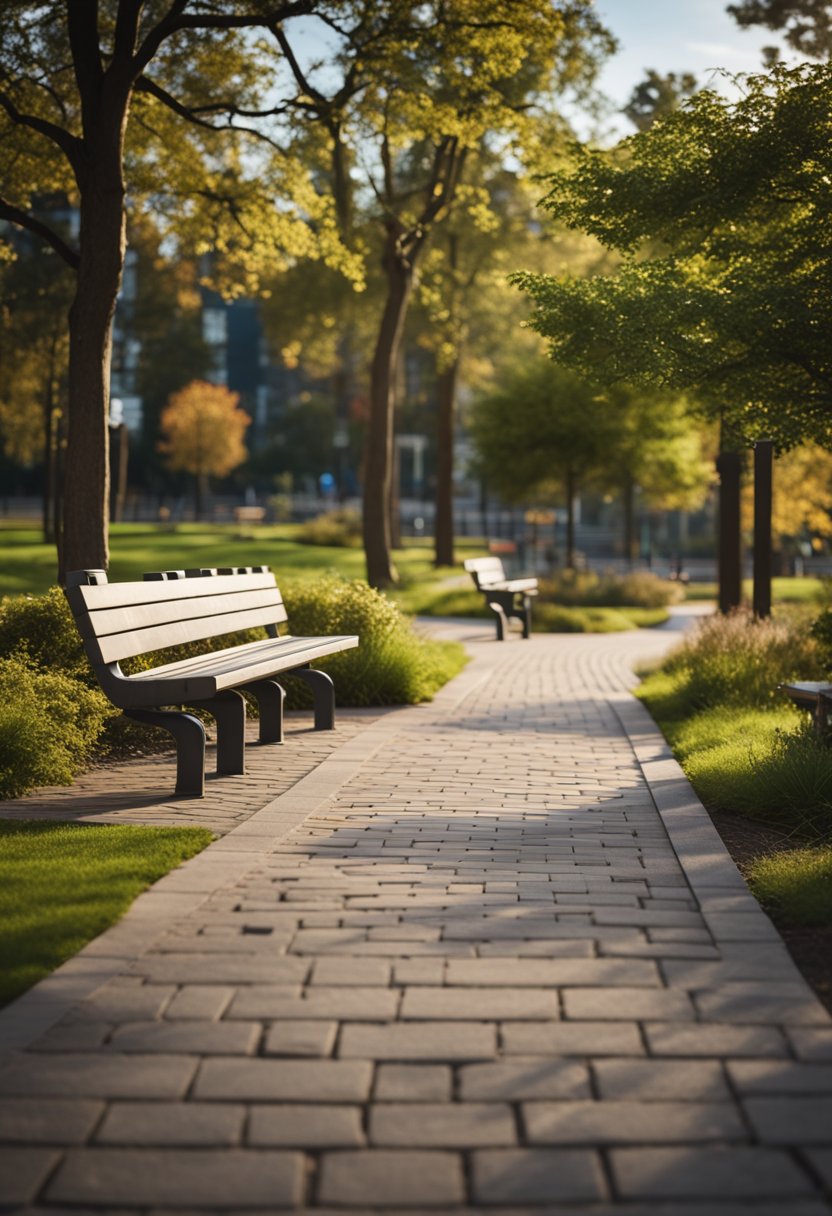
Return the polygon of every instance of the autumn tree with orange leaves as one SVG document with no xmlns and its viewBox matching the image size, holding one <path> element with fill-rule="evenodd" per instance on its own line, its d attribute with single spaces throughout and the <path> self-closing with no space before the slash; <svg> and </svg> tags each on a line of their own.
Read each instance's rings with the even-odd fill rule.
<svg viewBox="0 0 832 1216">
<path fill-rule="evenodd" d="M 195 475 L 195 516 L 200 520 L 210 476 L 224 477 L 245 461 L 247 454 L 244 438 L 246 429 L 251 423 L 251 417 L 238 407 L 239 395 L 223 386 L 196 380 L 172 395 L 159 421 L 164 438 L 159 445 L 159 450 L 167 455 L 169 467 L 174 470 L 182 470 Z"/>
</svg>

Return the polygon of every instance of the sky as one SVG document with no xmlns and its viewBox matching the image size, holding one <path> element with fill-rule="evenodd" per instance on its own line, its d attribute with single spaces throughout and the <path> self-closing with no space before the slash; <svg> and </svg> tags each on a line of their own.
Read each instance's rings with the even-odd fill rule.
<svg viewBox="0 0 832 1216">
<path fill-rule="evenodd" d="M 595 0 L 598 14 L 619 41 L 620 48 L 603 69 L 598 84 L 619 109 L 626 101 L 634 86 L 644 78 L 647 69 L 653 68 L 662 74 L 690 71 L 695 74 L 701 85 L 724 88 L 714 70 L 721 68 L 733 73 L 759 71 L 762 64 L 761 48 L 765 45 L 784 45 L 776 35 L 762 27 L 740 28 L 727 11 L 728 0 Z M 633 129 L 623 116 L 610 123 L 622 134 L 631 133 Z"/>
</svg>

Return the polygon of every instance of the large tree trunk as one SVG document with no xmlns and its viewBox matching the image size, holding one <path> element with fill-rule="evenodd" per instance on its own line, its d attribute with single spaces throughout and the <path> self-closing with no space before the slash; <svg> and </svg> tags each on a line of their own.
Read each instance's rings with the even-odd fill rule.
<svg viewBox="0 0 832 1216">
<path fill-rule="evenodd" d="M 719 477 L 718 560 L 718 604 L 720 612 L 726 614 L 740 606 L 742 594 L 742 581 L 741 508 L 741 457 L 737 451 L 723 451 L 717 458 L 717 469 Z"/>
<path fill-rule="evenodd" d="M 574 508 L 576 489 L 575 475 L 571 468 L 567 468 L 565 479 L 566 509 L 567 510 L 566 535 L 565 565 L 568 570 L 574 570 L 575 566 L 575 513 Z"/>
<path fill-rule="evenodd" d="M 636 548 L 635 517 L 635 486 L 632 479 L 628 478 L 624 485 L 622 494 L 624 521 L 624 555 L 627 568 L 632 570 Z"/>
<path fill-rule="evenodd" d="M 62 583 L 70 570 L 107 567 L 109 487 L 108 422 L 112 323 L 125 254 L 125 229 L 122 145 L 126 106 L 113 119 L 102 104 L 101 129 L 86 158 L 89 171 L 82 183 L 80 250 L 76 292 L 69 312 L 69 399 L 62 544 L 59 553 L 59 576 Z"/>
<path fill-rule="evenodd" d="M 371 586 L 382 588 L 396 582 L 398 577 L 392 561 L 389 511 L 392 483 L 393 448 L 394 372 L 413 284 L 413 266 L 398 254 L 398 229 L 391 223 L 388 227 L 383 263 L 387 281 L 387 295 L 372 363 L 363 502 L 363 534 L 368 580 Z"/>
<path fill-rule="evenodd" d="M 435 536 L 435 567 L 455 565 L 453 511 L 453 464 L 454 410 L 459 364 L 458 354 L 451 365 L 439 374 L 437 381 L 437 470 Z"/>
</svg>

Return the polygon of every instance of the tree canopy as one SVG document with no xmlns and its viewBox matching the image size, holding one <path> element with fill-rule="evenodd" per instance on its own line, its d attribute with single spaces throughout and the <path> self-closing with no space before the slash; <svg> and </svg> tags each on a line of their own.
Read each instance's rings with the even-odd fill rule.
<svg viewBox="0 0 832 1216">
<path fill-rule="evenodd" d="M 685 105 L 609 151 L 575 148 L 571 166 L 553 176 L 544 206 L 569 225 L 589 233 L 624 256 L 616 273 L 579 280 L 521 272 L 514 279 L 534 300 L 533 326 L 549 340 L 554 359 L 610 381 L 624 380 L 695 391 L 701 407 L 743 441 L 770 436 L 783 449 L 805 438 L 828 444 L 832 438 L 832 352 L 828 338 L 832 316 L 832 233 L 828 221 L 832 190 L 832 71 L 826 65 L 804 65 L 744 79 L 742 96 L 734 102 L 708 90 L 695 94 Z"/>
</svg>

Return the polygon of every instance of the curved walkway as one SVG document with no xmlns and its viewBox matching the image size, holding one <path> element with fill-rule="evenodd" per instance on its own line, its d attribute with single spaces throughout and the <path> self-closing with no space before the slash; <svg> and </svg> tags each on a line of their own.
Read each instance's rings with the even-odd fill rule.
<svg viewBox="0 0 832 1216">
<path fill-rule="evenodd" d="M 661 654 L 673 638 L 661 632 L 535 637 L 496 645 L 488 628 L 474 622 L 438 625 L 437 631 L 465 638 L 473 661 L 430 705 L 385 713 L 354 732 L 292 785 L 138 900 L 126 919 L 0 1016 L 0 1205 L 31 1214 L 291 1211 L 581 1216 L 817 1216 L 832 1211 L 832 1023 L 792 965 L 781 940 L 751 896 L 654 725 L 629 692 L 634 661 Z"/>
</svg>

